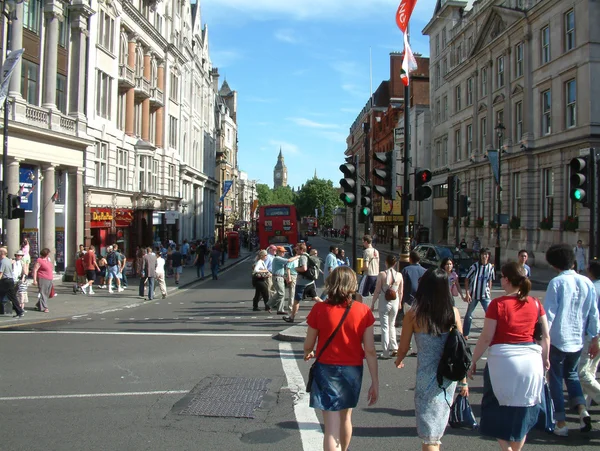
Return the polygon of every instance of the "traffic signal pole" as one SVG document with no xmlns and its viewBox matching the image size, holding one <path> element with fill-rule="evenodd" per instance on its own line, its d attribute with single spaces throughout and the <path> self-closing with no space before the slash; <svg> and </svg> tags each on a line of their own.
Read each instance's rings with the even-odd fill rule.
<svg viewBox="0 0 600 451">
<path fill-rule="evenodd" d="M 407 264 L 409 260 L 410 247 L 409 208 L 410 196 L 410 181 L 409 176 L 411 163 L 410 150 L 410 123 L 409 119 L 410 97 L 410 89 L 409 85 L 405 85 L 404 90 L 404 133 L 403 158 L 402 156 L 404 174 L 403 175 L 402 205 L 403 225 L 403 236 L 401 244 L 401 250 L 400 261 Z"/>
<path fill-rule="evenodd" d="M 359 217 L 359 203 L 357 198 L 357 201 L 353 208 L 352 233 L 352 263 L 355 270 L 358 274 L 362 268 L 358 268 L 357 260 L 358 256 L 357 251 L 357 240 Z M 361 179 L 358 174 L 359 162 L 359 156 L 358 151 L 354 156 L 354 164 L 357 169 L 356 186 L 356 191 L 360 196 L 361 188 Z"/>
<path fill-rule="evenodd" d="M 590 167 L 589 174 L 591 175 L 590 180 L 591 195 L 590 204 L 589 242 L 589 260 L 600 259 L 600 236 L 599 238 L 600 228 L 598 214 L 600 206 L 600 149 L 592 148 L 590 151 L 590 159 L 589 157 Z"/>
<path fill-rule="evenodd" d="M 370 141 L 370 123 L 366 121 L 363 125 L 364 135 L 365 175 L 364 182 L 365 186 L 371 188 L 371 164 Z M 364 216 L 364 228 L 365 234 L 371 233 L 370 226 L 371 228 L 371 214 Z M 361 191 L 359 188 L 359 194 Z"/>
</svg>

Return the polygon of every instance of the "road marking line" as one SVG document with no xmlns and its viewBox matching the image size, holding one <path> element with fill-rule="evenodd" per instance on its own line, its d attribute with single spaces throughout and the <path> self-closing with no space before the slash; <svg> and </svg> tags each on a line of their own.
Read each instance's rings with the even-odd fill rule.
<svg viewBox="0 0 600 451">
<path fill-rule="evenodd" d="M 32 400 L 64 399 L 81 398 L 93 398 L 110 397 L 133 396 L 162 395 L 186 394 L 190 391 L 184 390 L 167 390 L 165 391 L 135 392 L 111 393 L 80 394 L 60 395 L 23 396 L 7 397 L 0 397 L 0 401 Z"/>
<path fill-rule="evenodd" d="M 67 330 L 61 331 L 48 331 L 44 330 L 34 331 L 27 331 L 23 330 L 19 331 L 9 331 L 0 332 L 0 335 L 15 334 L 35 334 L 78 335 L 121 335 L 144 336 L 178 336 L 201 337 L 271 337 L 273 334 L 247 334 L 241 333 L 237 334 L 233 333 L 203 333 L 181 332 L 175 332 L 171 333 L 165 332 L 141 332 L 119 331 L 71 331 Z"/>
<path fill-rule="evenodd" d="M 304 451 L 310 451 L 318 449 L 322 449 L 324 437 L 320 423 L 314 409 L 309 406 L 309 400 L 310 396 L 305 390 L 306 384 L 298 367 L 297 358 L 290 343 L 279 343 L 280 356 L 284 372 L 286 376 L 288 387 L 293 394 L 294 398 L 294 411 Z"/>
</svg>

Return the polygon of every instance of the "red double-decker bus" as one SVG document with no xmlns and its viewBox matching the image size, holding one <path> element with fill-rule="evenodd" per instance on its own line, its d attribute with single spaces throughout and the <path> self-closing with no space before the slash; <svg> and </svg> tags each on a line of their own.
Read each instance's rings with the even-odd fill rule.
<svg viewBox="0 0 600 451">
<path fill-rule="evenodd" d="M 298 242 L 298 225 L 296 213 L 296 209 L 294 205 L 270 205 L 259 207 L 257 226 L 260 248 L 264 249 L 271 244 L 284 244 L 286 243 L 294 245 Z"/>
</svg>

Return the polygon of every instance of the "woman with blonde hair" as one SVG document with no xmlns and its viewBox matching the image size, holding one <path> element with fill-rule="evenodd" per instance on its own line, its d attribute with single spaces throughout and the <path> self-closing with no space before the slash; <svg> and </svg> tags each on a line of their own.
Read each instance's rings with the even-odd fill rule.
<svg viewBox="0 0 600 451">
<path fill-rule="evenodd" d="M 304 361 L 315 359 L 310 395 L 310 406 L 323 412 L 325 430 L 323 447 L 324 451 L 337 450 L 347 451 L 352 435 L 352 424 L 351 419 L 352 409 L 357 406 L 362 383 L 363 367 L 363 359 L 366 358 L 371 380 L 371 385 L 368 392 L 368 406 L 374 405 L 378 399 L 379 381 L 373 327 L 375 320 L 371 311 L 367 306 L 359 302 L 353 302 L 353 297 L 358 287 L 356 275 L 350 267 L 336 267 L 326 279 L 327 300 L 315 303 L 307 318 L 308 329 L 304 344 Z"/>
</svg>

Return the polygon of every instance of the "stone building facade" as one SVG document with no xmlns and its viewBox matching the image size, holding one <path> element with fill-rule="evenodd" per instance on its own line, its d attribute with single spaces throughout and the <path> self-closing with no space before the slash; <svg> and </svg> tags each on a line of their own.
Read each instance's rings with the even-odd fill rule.
<svg viewBox="0 0 600 451">
<path fill-rule="evenodd" d="M 550 244 L 563 241 L 574 244 L 579 239 L 587 240 L 590 210 L 569 200 L 569 160 L 587 149 L 598 145 L 598 126 L 593 118 L 598 116 L 600 105 L 592 100 L 597 87 L 592 81 L 600 72 L 598 63 L 589 57 L 600 37 L 592 19 L 600 14 L 600 6 L 593 2 L 570 0 L 478 0 L 466 11 L 467 1 L 438 1 L 433 17 L 422 33 L 430 36 L 432 128 L 432 162 L 436 197 L 432 205 L 432 239 L 454 241 L 455 221 L 449 221 L 446 198 L 448 175 L 455 174 L 461 179 L 461 192 L 472 199 L 472 216 L 467 226 L 463 220 L 459 234 L 470 241 L 477 235 L 484 246 L 495 247 L 498 186 L 493 178 L 486 151 L 502 148 L 500 172 L 501 213 L 509 216 L 511 224 L 502 226 L 500 245 L 503 249 L 503 260 L 514 258 L 520 248 L 528 249 L 536 264 L 544 265 L 543 253 Z M 580 225 L 576 231 L 564 231 L 562 225 L 567 217 L 576 217 Z M 495 133 L 498 123 L 505 127 L 501 134 Z"/>
</svg>

